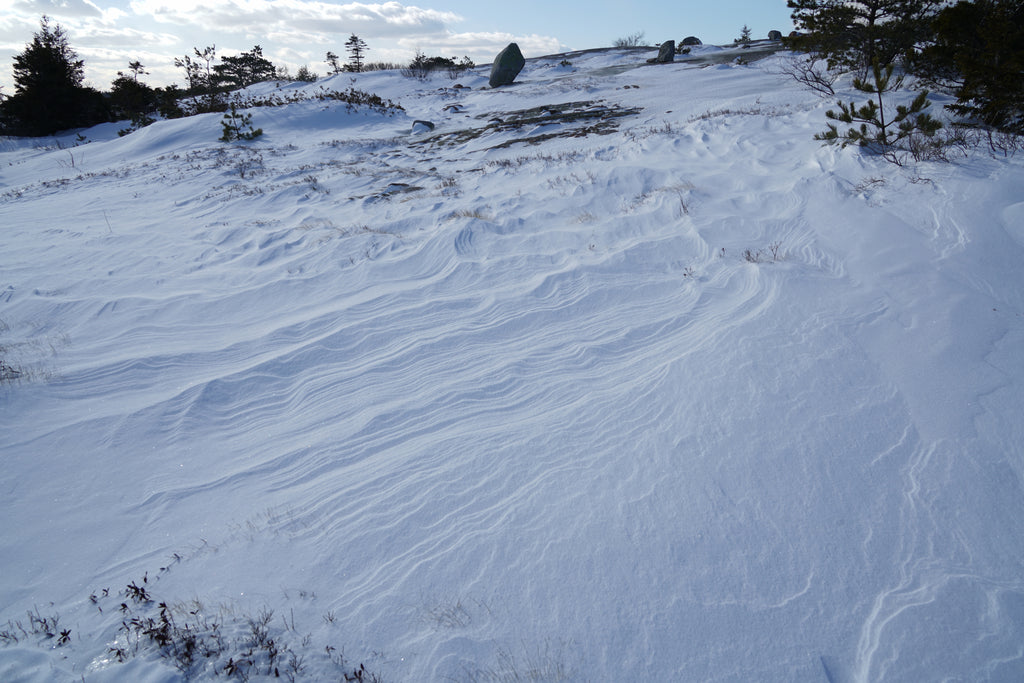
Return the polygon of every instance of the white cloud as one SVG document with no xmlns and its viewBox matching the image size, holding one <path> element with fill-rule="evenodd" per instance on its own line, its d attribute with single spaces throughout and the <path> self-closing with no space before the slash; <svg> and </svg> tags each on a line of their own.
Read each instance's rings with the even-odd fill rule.
<svg viewBox="0 0 1024 683">
<path fill-rule="evenodd" d="M 438 38 L 426 45 L 415 37 L 403 38 L 397 41 L 399 45 L 410 50 L 420 50 L 429 55 L 452 56 L 473 55 L 494 56 L 512 42 L 516 42 L 526 57 L 533 57 L 556 53 L 564 50 L 565 46 L 557 38 L 536 35 L 522 36 L 499 32 L 477 32 L 475 33 L 453 33 Z"/>
<path fill-rule="evenodd" d="M 394 2 L 376 4 L 360 3 L 338 4 L 305 0 L 218 0 L 202 1 L 136 0 L 131 3 L 133 13 L 162 22 L 257 35 L 343 34 L 356 33 L 365 38 L 397 37 L 411 34 L 428 35 L 445 33 L 447 25 L 461 21 L 461 17 L 454 13 L 423 9 Z"/>
<path fill-rule="evenodd" d="M 464 20 L 456 13 L 422 8 L 396 1 L 335 3 L 324 0 L 132 0 L 128 12 L 108 5 L 102 0 L 0 0 L 0 63 L 10 64 L 10 57 L 21 51 L 39 27 L 39 18 L 45 13 L 68 31 L 71 44 L 86 61 L 86 79 L 96 86 L 105 89 L 118 70 L 125 70 L 130 60 L 139 59 L 151 69 L 147 81 L 156 86 L 182 80 L 173 63 L 175 57 L 189 53 L 192 46 L 217 45 L 219 56 L 261 45 L 273 63 L 295 70 L 302 63 L 324 71 L 323 58 L 328 49 L 344 56 L 344 42 L 352 32 L 369 42 L 369 61 L 406 63 L 418 49 L 431 56 L 459 57 L 466 55 L 484 64 L 511 42 L 517 42 L 527 57 L 556 53 L 566 48 L 554 37 L 493 32 L 454 32 L 453 27 Z M 0 86 L 11 93 L 8 72 L 0 72 Z"/>
<path fill-rule="evenodd" d="M 91 18 L 99 18 L 103 17 L 103 11 L 93 3 L 86 0 L 19 0 L 10 4 L 15 12 L 37 16 L 46 15 L 56 17 Z"/>
<path fill-rule="evenodd" d="M 72 25 L 100 23 L 108 26 L 126 15 L 124 11 L 115 7 L 102 8 L 88 0 L 17 0 L 13 2 L 0 2 L 0 7 L 8 16 L 23 20 L 31 20 L 37 24 L 40 17 L 45 15 L 53 19 L 56 23 Z"/>
<path fill-rule="evenodd" d="M 39 30 L 39 17 L 27 18 L 10 14 L 0 15 L 0 50 L 22 50 L 26 43 L 30 42 L 33 34 Z"/>
<path fill-rule="evenodd" d="M 157 33 L 129 28 L 112 28 L 100 27 L 76 35 L 74 44 L 84 48 L 109 49 L 119 52 L 124 52 L 130 48 L 145 48 L 149 49 L 177 45 L 180 41 L 176 36 L 166 33 Z"/>
<path fill-rule="evenodd" d="M 262 33 L 258 36 L 254 34 L 247 34 L 247 38 L 253 39 L 265 37 L 267 43 L 276 43 L 281 45 L 296 46 L 300 46 L 331 44 L 338 42 L 335 38 L 324 34 L 295 30 L 284 30 L 282 31 L 268 31 Z M 255 42 L 259 43 L 261 41 L 257 40 Z"/>
</svg>

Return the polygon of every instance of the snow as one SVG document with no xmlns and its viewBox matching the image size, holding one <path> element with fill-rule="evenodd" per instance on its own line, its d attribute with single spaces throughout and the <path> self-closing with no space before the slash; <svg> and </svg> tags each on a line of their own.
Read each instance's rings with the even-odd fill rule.
<svg viewBox="0 0 1024 683">
<path fill-rule="evenodd" d="M 0 348 L 25 377 L 0 387 L 0 521 L 0 678 L 6 681 L 176 681 L 212 679 L 243 646 L 180 670 L 153 645 L 121 628 L 131 616 L 155 618 L 163 601 L 181 621 L 208 618 L 245 643 L 253 616 L 273 610 L 272 637 L 305 659 L 291 674 L 303 680 L 338 679 L 330 648 L 388 680 L 1015 681 L 1024 679 L 1024 361 L 1024 162 L 977 150 L 966 158 L 898 167 L 876 157 L 815 142 L 830 105 L 778 73 L 784 53 L 745 65 L 694 61 L 648 66 L 635 50 L 600 50 L 532 60 L 511 88 L 486 89 L 487 69 L 422 81 L 391 72 L 346 75 L 282 91 L 357 88 L 402 104 L 394 116 L 320 100 L 250 111 L 263 137 L 225 145 L 218 114 L 162 122 L 120 138 L 114 124 L 53 140 L 0 140 Z M 58 617 L 68 643 L 35 630 L 27 613 Z M 514 126 L 515 111 L 579 113 Z M 129 585 L 145 586 L 153 602 L 132 601 Z M 411 133 L 417 118 L 437 124 L 433 131 Z"/>
</svg>

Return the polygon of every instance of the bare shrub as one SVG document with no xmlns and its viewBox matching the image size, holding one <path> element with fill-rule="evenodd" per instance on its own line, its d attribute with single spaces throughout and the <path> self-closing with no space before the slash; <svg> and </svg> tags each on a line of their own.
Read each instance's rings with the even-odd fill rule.
<svg viewBox="0 0 1024 683">
<path fill-rule="evenodd" d="M 840 72 L 829 69 L 825 59 L 812 55 L 800 58 L 784 60 L 779 70 L 781 74 L 789 76 L 795 80 L 823 97 L 831 97 L 835 95 L 834 85 L 839 76 Z"/>
<path fill-rule="evenodd" d="M 644 45 L 645 31 L 641 31 L 616 39 L 613 43 L 613 47 L 618 48 L 622 48 L 639 47 Z"/>
<path fill-rule="evenodd" d="M 777 262 L 784 258 L 784 254 L 781 249 L 781 242 L 776 241 L 770 244 L 766 248 L 760 249 L 745 249 L 742 255 L 745 261 L 755 264 L 767 262 Z"/>
<path fill-rule="evenodd" d="M 460 209 L 453 212 L 449 215 L 449 219 L 468 218 L 486 221 L 491 221 L 492 218 L 478 209 Z"/>
<path fill-rule="evenodd" d="M 1004 157 L 1014 156 L 1019 151 L 1024 150 L 1024 136 L 1009 132 L 988 129 L 985 132 L 986 140 L 991 151 L 995 154 L 1000 154 Z"/>
</svg>

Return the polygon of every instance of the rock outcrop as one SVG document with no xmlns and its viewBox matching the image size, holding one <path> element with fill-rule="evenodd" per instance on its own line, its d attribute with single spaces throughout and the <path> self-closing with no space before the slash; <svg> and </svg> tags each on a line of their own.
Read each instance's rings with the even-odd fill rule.
<svg viewBox="0 0 1024 683">
<path fill-rule="evenodd" d="M 674 40 L 668 40 L 660 46 L 658 56 L 647 60 L 647 63 L 669 63 L 673 62 L 676 51 Z"/>
</svg>

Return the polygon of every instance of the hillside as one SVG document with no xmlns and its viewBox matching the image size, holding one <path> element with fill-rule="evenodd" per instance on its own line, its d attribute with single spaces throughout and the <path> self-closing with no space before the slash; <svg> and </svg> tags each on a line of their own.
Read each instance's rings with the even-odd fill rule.
<svg viewBox="0 0 1024 683">
<path fill-rule="evenodd" d="M 484 67 L 460 78 L 410 79 L 392 71 L 338 76 L 312 84 L 262 84 L 253 96 L 358 88 L 401 104 L 403 111 L 376 111 L 319 99 L 249 111 L 265 135 L 247 143 L 222 143 L 219 114 L 161 122 L 121 138 L 112 124 L 51 141 L 0 139 L 0 350 L 19 375 L 0 385 L 0 679 L 7 681 L 163 681 L 248 679 L 432 681 L 1024 681 L 1024 200 L 1024 159 L 995 157 L 983 148 L 949 163 L 895 164 L 814 141 L 831 106 L 779 72 L 786 53 L 738 66 L 705 46 L 698 62 L 648 66 L 635 50 L 602 50 L 530 60 L 514 86 L 491 91 Z"/>
</svg>

